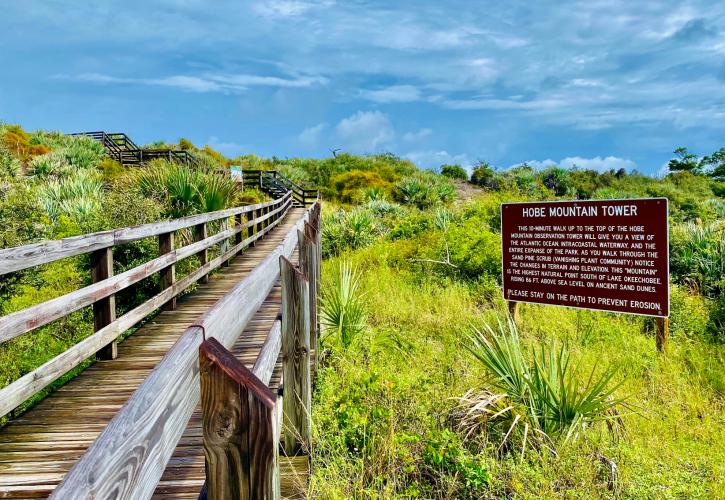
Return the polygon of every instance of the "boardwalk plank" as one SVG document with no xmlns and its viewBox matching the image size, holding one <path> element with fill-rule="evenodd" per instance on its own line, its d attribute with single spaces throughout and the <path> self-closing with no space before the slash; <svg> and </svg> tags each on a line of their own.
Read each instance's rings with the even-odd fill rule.
<svg viewBox="0 0 725 500">
<path fill-rule="evenodd" d="M 271 250 L 275 248 L 304 212 L 302 208 L 290 209 L 287 219 L 254 246 L 231 261 L 231 266 L 209 277 L 209 284 L 200 284 L 196 290 L 178 300 L 177 310 L 161 312 L 118 346 L 118 359 L 99 361 L 0 431 L 0 497 L 19 498 L 47 497 L 55 487 L 186 328 L 256 266 Z M 200 412 L 196 409 L 158 485 L 155 498 L 197 498 L 204 481 L 204 463 Z M 233 346 L 232 352 L 251 369 L 279 312 L 281 297 L 278 283 Z M 283 496 L 300 496 L 299 485 L 305 482 L 308 474 L 306 459 L 292 461 L 280 456 Z M 281 366 L 278 362 L 269 387 L 276 391 Z M 302 482 L 294 478 L 306 478 Z"/>
</svg>

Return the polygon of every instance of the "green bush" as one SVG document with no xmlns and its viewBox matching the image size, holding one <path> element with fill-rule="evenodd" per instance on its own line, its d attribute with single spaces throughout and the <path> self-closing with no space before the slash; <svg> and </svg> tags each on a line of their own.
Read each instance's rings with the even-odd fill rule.
<svg viewBox="0 0 725 500">
<path fill-rule="evenodd" d="M 335 338 L 343 348 L 347 348 L 365 330 L 367 314 L 363 291 L 361 285 L 361 274 L 348 263 L 341 263 L 332 283 L 324 288 L 321 295 L 321 322 L 327 337 L 331 336 Z"/>
<path fill-rule="evenodd" d="M 441 175 L 453 179 L 464 180 L 468 180 L 468 173 L 464 168 L 459 165 L 442 165 L 440 171 Z"/>
<path fill-rule="evenodd" d="M 489 163 L 481 161 L 474 168 L 471 175 L 471 183 L 486 188 L 492 188 L 495 176 L 493 167 Z"/>
<path fill-rule="evenodd" d="M 445 204 L 449 203 L 455 199 L 456 193 L 455 189 L 448 180 L 443 177 L 430 173 L 421 173 L 416 175 L 407 177 L 401 180 L 395 185 L 394 198 L 398 201 L 405 204 L 412 205 L 420 209 L 426 209 L 441 204 Z"/>
<path fill-rule="evenodd" d="M 337 198 L 341 201 L 347 203 L 358 201 L 362 198 L 361 193 L 362 189 L 378 189 L 384 192 L 389 192 L 392 187 L 391 183 L 384 180 L 377 172 L 369 171 L 353 170 L 335 176 L 331 178 L 330 182 L 335 191 Z"/>
</svg>

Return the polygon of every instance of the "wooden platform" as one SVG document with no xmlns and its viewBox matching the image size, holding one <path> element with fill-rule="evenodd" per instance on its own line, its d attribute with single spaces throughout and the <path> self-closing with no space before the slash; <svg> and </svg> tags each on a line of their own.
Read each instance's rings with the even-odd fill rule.
<svg viewBox="0 0 725 500">
<path fill-rule="evenodd" d="M 48 496 L 65 475 L 186 328 L 256 266 L 283 238 L 304 213 L 304 208 L 293 208 L 283 222 L 254 247 L 232 260 L 231 265 L 210 278 L 208 284 L 200 285 L 194 292 L 179 299 L 177 310 L 162 312 L 119 345 L 119 354 L 116 360 L 98 362 L 0 431 L 0 498 L 35 498 Z M 156 498 L 197 498 L 204 481 L 204 464 L 200 415 L 198 409 L 194 414 L 169 463 L 156 491 Z M 280 308 L 280 290 L 277 284 L 234 345 L 233 351 L 250 369 Z M 307 458 L 281 458 L 282 495 L 288 497 L 303 496 L 309 473 Z M 281 371 L 279 362 L 269 387 L 276 389 Z"/>
</svg>

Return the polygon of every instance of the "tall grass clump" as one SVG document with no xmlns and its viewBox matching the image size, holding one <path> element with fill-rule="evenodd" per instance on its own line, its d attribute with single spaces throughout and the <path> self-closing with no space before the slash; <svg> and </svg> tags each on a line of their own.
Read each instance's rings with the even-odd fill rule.
<svg viewBox="0 0 725 500">
<path fill-rule="evenodd" d="M 219 210 L 228 207 L 232 202 L 237 189 L 236 184 L 232 179 L 213 173 L 204 172 L 185 165 L 170 162 L 163 160 L 151 161 L 148 168 L 139 174 L 138 185 L 144 194 L 161 200 L 169 207 L 167 215 L 173 218 L 177 218 L 196 213 Z"/>
<path fill-rule="evenodd" d="M 41 205 L 52 219 L 57 220 L 61 215 L 66 215 L 80 222 L 86 222 L 96 215 L 100 209 L 103 196 L 103 185 L 96 173 L 85 171 L 79 171 L 75 175 L 57 180 L 52 180 L 38 188 L 38 198 Z"/>
<path fill-rule="evenodd" d="M 497 330 L 486 324 L 483 330 L 474 329 L 470 337 L 469 350 L 489 374 L 483 389 L 469 391 L 461 398 L 455 414 L 459 428 L 469 436 L 479 433 L 496 435 L 500 437 L 499 451 L 510 451 L 515 447 L 514 442 L 519 442 L 522 458 L 528 446 L 540 451 L 548 450 L 556 455 L 558 448 L 577 440 L 585 430 L 600 422 L 609 422 L 611 431 L 617 429 L 622 420 L 618 408 L 624 404 L 624 399 L 614 397 L 615 390 L 623 383 L 611 383 L 619 371 L 613 364 L 597 376 L 595 367 L 582 379 L 583 365 L 573 359 L 565 342 L 558 347 L 542 345 L 529 357 L 524 354 L 515 323 L 509 318 L 505 324 L 499 321 Z"/>
<path fill-rule="evenodd" d="M 322 315 L 322 323 L 326 336 L 335 336 L 344 349 L 349 347 L 352 343 L 365 329 L 367 316 L 367 310 L 364 291 L 362 290 L 361 275 L 350 263 L 341 263 L 332 285 L 324 289 L 321 297 Z"/>
</svg>

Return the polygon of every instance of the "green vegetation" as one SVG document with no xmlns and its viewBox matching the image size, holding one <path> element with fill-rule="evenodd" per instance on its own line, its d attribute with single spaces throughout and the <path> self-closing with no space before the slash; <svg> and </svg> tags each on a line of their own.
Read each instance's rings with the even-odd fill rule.
<svg viewBox="0 0 725 500">
<path fill-rule="evenodd" d="M 263 199 L 256 190 L 237 191 L 215 172 L 232 164 L 250 168 L 275 169 L 308 188 L 319 187 L 325 200 L 323 215 L 322 351 L 315 385 L 312 495 L 324 498 L 551 498 L 556 497 L 713 498 L 725 491 L 725 272 L 725 181 L 715 173 L 722 163 L 717 153 L 696 169 L 680 168 L 660 180 L 625 170 L 602 172 L 552 167 L 539 171 L 525 165 L 503 171 L 481 161 L 465 187 L 459 166 L 444 166 L 440 175 L 418 170 L 414 164 L 391 155 L 354 156 L 342 153 L 326 159 L 265 159 L 250 154 L 229 160 L 208 147 L 199 148 L 183 138 L 176 146 L 204 159 L 201 170 L 157 161 L 143 170 L 128 169 L 108 159 L 98 145 L 87 139 L 1 126 L 0 143 L 0 246 L 5 247 L 185 215 Z M 670 344 L 666 354 L 655 351 L 651 320 L 643 317 L 522 304 L 518 325 L 510 324 L 500 290 L 500 202 L 542 199 L 591 199 L 664 196 L 670 200 L 671 288 Z M 91 333 L 91 313 L 86 309 L 0 346 L 0 385 L 5 385 Z M 87 257 L 77 257 L 4 276 L 0 284 L 0 314 L 7 314 L 89 284 Z M 143 240 L 115 249 L 116 273 L 144 262 L 157 253 L 155 240 Z M 116 298 L 121 313 L 156 292 L 154 277 Z M 178 274 L 188 272 L 194 257 L 177 267 Z"/>
<path fill-rule="evenodd" d="M 443 196 L 421 204 L 402 187 L 417 180 L 415 173 L 402 177 L 383 197 L 333 198 L 325 204 L 323 226 L 323 291 L 336 293 L 341 265 L 360 271 L 365 323 L 352 343 L 328 342 L 318 376 L 313 411 L 315 430 L 313 493 L 323 498 L 436 498 L 543 497 L 714 498 L 725 488 L 725 403 L 725 347 L 723 343 L 723 242 L 725 219 L 719 181 L 703 173 L 675 172 L 660 180 L 624 171 L 597 172 L 553 167 L 538 171 L 524 165 L 503 172 L 481 163 L 472 179 L 481 189 L 465 203 Z M 501 201 L 570 198 L 647 197 L 664 196 L 670 199 L 671 279 L 670 345 L 666 355 L 655 350 L 651 321 L 642 317 L 523 304 L 518 329 L 508 323 L 506 305 L 500 294 L 500 247 L 499 208 Z"/>
<path fill-rule="evenodd" d="M 102 145 L 93 139 L 50 132 L 27 132 L 17 125 L 0 125 L 0 248 L 18 246 L 42 240 L 60 238 L 119 227 L 130 226 L 224 208 L 248 201 L 257 201 L 263 198 L 257 191 L 240 192 L 229 178 L 217 173 L 229 161 L 209 148 L 198 149 L 188 144 L 204 161 L 203 169 L 193 169 L 158 159 L 143 169 L 127 168 L 108 158 Z M 7 385 L 84 338 L 93 331 L 92 311 L 86 308 L 62 319 L 0 345 L 0 387 Z M 0 315 L 4 315 L 76 290 L 90 283 L 88 255 L 67 259 L 3 276 L 0 282 Z M 114 272 L 119 273 L 148 261 L 158 255 L 157 242 L 152 238 L 114 248 Z M 118 314 L 124 313 L 158 292 L 158 277 L 154 276 L 116 295 Z M 196 257 L 191 257 L 177 265 L 177 274 L 184 275 L 196 265 Z M 24 407 L 43 397 L 42 393 L 27 403 Z M 189 235 L 180 234 L 182 241 Z"/>
</svg>

